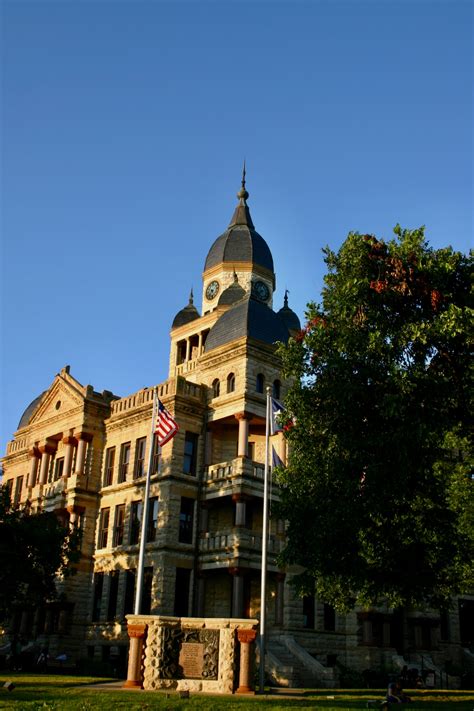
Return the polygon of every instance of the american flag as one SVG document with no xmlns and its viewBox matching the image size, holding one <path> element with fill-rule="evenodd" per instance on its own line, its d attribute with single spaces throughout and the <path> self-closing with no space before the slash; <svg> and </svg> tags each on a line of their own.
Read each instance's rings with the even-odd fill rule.
<svg viewBox="0 0 474 711">
<path fill-rule="evenodd" d="M 179 429 L 179 425 L 177 423 L 166 409 L 160 400 L 158 400 L 158 414 L 155 428 L 155 432 L 158 437 L 158 443 L 160 447 L 162 446 L 175 436 Z"/>
</svg>

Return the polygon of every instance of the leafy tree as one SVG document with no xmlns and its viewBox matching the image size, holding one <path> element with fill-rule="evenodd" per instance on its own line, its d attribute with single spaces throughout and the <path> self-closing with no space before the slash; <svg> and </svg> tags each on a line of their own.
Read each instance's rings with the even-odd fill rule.
<svg viewBox="0 0 474 711">
<path fill-rule="evenodd" d="M 385 242 L 371 235 L 350 234 L 338 252 L 324 249 L 327 271 L 321 304 L 308 304 L 306 327 L 286 346 L 280 346 L 285 374 L 294 380 L 285 404 L 295 423 L 287 433 L 290 444 L 288 468 L 279 471 L 282 490 L 281 514 L 288 522 L 288 542 L 282 562 L 303 565 L 306 572 L 294 578 L 300 592 L 313 592 L 340 609 L 387 600 L 393 605 L 447 604 L 450 596 L 473 587 L 474 521 L 472 462 L 472 442 L 469 429 L 472 400 L 472 306 L 470 287 L 473 259 L 449 248 L 435 250 L 426 243 L 423 229 L 410 231 L 395 227 L 395 239 Z"/>
<path fill-rule="evenodd" d="M 8 618 L 16 608 L 33 608 L 56 597 L 56 587 L 55 583 L 57 574 L 66 576 L 75 571 L 71 565 L 79 560 L 79 532 L 65 527 L 54 513 L 48 512 L 29 514 L 28 510 L 12 506 L 6 487 L 0 487 L 0 618 Z"/>
</svg>

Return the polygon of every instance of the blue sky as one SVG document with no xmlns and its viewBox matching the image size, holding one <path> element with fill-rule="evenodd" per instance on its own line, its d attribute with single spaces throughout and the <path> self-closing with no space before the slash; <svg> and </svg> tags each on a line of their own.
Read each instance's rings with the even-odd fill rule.
<svg viewBox="0 0 474 711">
<path fill-rule="evenodd" d="M 247 185 L 253 222 L 272 250 L 277 274 L 276 309 L 282 305 L 284 288 L 290 291 L 290 305 L 303 317 L 306 302 L 318 298 L 324 273 L 321 246 L 339 247 L 350 229 L 389 237 L 396 222 L 408 228 L 426 224 L 428 240 L 435 246 L 451 245 L 466 252 L 472 244 L 473 5 L 469 0 L 231 1 L 62 0 L 57 2 L 2 0 L 2 122 L 1 195 L 3 204 L 1 270 L 2 323 L 1 448 L 10 439 L 27 404 L 51 383 L 56 373 L 67 363 L 77 380 L 124 395 L 167 378 L 170 325 L 175 314 L 186 302 L 192 285 L 200 309 L 201 275 L 208 248 L 228 224 L 235 205 L 243 158 L 247 159 Z"/>
</svg>

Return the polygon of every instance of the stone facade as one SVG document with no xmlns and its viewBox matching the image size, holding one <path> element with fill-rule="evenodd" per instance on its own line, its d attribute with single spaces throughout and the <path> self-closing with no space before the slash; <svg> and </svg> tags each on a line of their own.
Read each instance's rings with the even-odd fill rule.
<svg viewBox="0 0 474 711">
<path fill-rule="evenodd" d="M 4 481 L 17 505 L 56 512 L 66 524 L 82 528 L 82 556 L 75 575 L 59 582 L 60 599 L 41 610 L 19 610 L 10 624 L 25 637 L 49 645 L 51 655 L 65 653 L 73 659 L 83 657 L 110 662 L 124 672 L 129 641 L 126 618 L 133 610 L 142 505 L 150 450 L 154 448 L 150 485 L 150 515 L 145 552 L 145 577 L 141 612 L 146 615 L 211 618 L 258 618 L 260 613 L 260 577 L 265 424 L 265 387 L 270 386 L 277 397 L 283 399 L 288 384 L 282 379 L 274 342 L 292 334 L 300 323 L 287 304 L 278 313 L 273 310 L 276 279 L 269 250 L 254 229 L 246 202 L 247 195 L 244 185 L 230 227 L 210 249 L 203 275 L 202 316 L 191 302 L 175 316 L 171 330 L 168 380 L 157 386 L 160 399 L 180 425 L 179 433 L 163 447 L 158 461 L 156 441 L 150 437 L 153 388 L 120 398 L 108 391 L 99 393 L 75 380 L 67 366 L 55 377 L 50 387 L 27 408 L 3 459 Z M 474 596 L 463 598 L 449 613 L 362 609 L 341 617 L 319 600 L 296 598 L 289 583 L 292 571 L 279 568 L 278 555 L 285 543 L 285 523 L 272 517 L 270 523 L 267 591 L 269 655 L 277 667 L 300 666 L 299 681 L 330 685 L 339 683 L 334 663 L 360 671 L 377 666 L 433 666 L 443 670 L 447 659 L 458 665 L 465 662 L 473 618 Z M 284 462 L 287 444 L 280 433 L 271 442 Z M 279 492 L 273 486 L 271 499 L 276 502 Z M 146 687 L 154 686 L 147 671 Z"/>
</svg>

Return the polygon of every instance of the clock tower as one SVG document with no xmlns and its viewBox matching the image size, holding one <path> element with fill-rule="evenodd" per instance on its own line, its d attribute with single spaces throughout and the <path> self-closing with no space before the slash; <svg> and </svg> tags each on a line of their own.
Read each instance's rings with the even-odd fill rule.
<svg viewBox="0 0 474 711">
<path fill-rule="evenodd" d="M 276 284 L 272 255 L 267 244 L 254 228 L 247 201 L 249 194 L 245 186 L 245 168 L 244 166 L 241 188 L 237 194 L 239 200 L 229 225 L 225 232 L 217 238 L 209 250 L 205 263 L 203 275 L 202 310 L 203 315 L 215 310 L 224 291 L 237 282 L 244 291 L 271 308 L 273 304 L 273 294 Z"/>
</svg>

